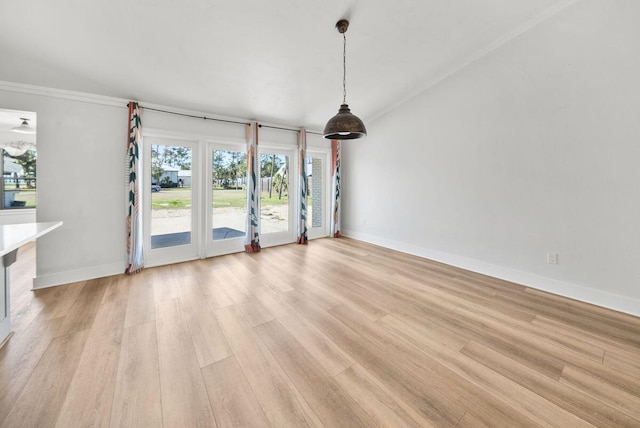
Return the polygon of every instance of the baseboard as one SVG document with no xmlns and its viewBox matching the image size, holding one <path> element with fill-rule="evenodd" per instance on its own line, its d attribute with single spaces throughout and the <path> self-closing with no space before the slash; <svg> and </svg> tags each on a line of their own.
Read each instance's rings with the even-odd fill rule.
<svg viewBox="0 0 640 428">
<path fill-rule="evenodd" d="M 529 287 L 588 303 L 640 317 L 640 300 L 635 299 L 559 280 L 484 262 L 474 259 L 438 251 L 368 234 L 343 229 L 342 235 L 351 238 L 432 260 L 486 275 L 516 283 Z"/>
<path fill-rule="evenodd" d="M 105 265 L 94 266 L 82 269 L 74 270 L 51 274 L 36 276 L 33 280 L 33 290 L 46 288 L 82 281 L 109 276 L 120 274 L 124 273 L 125 267 L 124 261 Z"/>
</svg>

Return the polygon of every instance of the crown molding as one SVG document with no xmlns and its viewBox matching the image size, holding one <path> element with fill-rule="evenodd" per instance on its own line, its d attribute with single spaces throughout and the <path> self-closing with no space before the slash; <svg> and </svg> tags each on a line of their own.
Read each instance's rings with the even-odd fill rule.
<svg viewBox="0 0 640 428">
<path fill-rule="evenodd" d="M 4 81 L 0 81 L 0 90 L 55 98 L 89 103 L 109 106 L 125 108 L 131 99 L 127 99 L 81 92 L 19 83 Z M 256 120 L 260 125 L 267 126 L 293 128 L 300 128 L 285 124 L 277 123 L 264 122 L 254 119 L 241 118 L 188 109 L 160 104 L 146 102 L 137 100 L 142 108 L 146 107 L 161 110 L 167 110 L 175 113 L 215 119 L 249 123 Z M 313 129 L 306 129 L 310 132 L 319 132 Z"/>
<path fill-rule="evenodd" d="M 28 94 L 43 96 L 54 98 L 70 100 L 96 104 L 119 107 L 126 107 L 126 104 L 129 100 L 113 97 L 81 92 L 39 86 L 5 81 L 0 81 L 0 90 Z"/>
</svg>

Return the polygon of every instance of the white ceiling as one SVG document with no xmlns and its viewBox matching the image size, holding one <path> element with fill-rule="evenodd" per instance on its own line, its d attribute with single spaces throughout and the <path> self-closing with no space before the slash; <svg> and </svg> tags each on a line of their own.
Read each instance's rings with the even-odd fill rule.
<svg viewBox="0 0 640 428">
<path fill-rule="evenodd" d="M 352 22 L 347 35 L 347 100 L 353 112 L 366 121 L 414 95 L 484 51 L 566 6 L 575 0 L 334 0 L 312 1 L 288 0 L 244 0 L 228 1 L 206 0 L 54 0 L 0 1 L 0 80 L 118 97 L 247 119 L 320 129 L 336 112 L 342 100 L 342 38 L 333 26 L 339 18 L 346 17 Z"/>
</svg>

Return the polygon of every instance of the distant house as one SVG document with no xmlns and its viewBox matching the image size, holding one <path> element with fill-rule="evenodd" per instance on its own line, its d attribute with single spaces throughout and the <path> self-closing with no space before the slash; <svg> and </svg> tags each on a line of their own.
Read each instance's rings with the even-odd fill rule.
<svg viewBox="0 0 640 428">
<path fill-rule="evenodd" d="M 182 186 L 189 187 L 191 187 L 191 170 L 179 170 L 178 173 L 178 180 L 182 180 Z"/>
<path fill-rule="evenodd" d="M 18 176 L 22 176 L 24 172 L 24 168 L 12 160 L 5 157 L 4 162 L 3 169 L 3 173 L 6 175 L 12 175 L 17 174 Z"/>
<path fill-rule="evenodd" d="M 165 187 L 178 187 L 178 178 L 179 168 L 167 165 L 162 165 L 162 173 L 160 177 L 159 183 L 155 183 Z"/>
</svg>

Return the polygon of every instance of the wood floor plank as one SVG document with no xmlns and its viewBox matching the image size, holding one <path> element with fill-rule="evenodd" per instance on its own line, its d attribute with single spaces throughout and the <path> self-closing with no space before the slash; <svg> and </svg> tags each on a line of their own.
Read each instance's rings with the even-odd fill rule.
<svg viewBox="0 0 640 428">
<path fill-rule="evenodd" d="M 233 354 L 230 348 L 215 316 L 214 311 L 205 297 L 201 294 L 199 288 L 195 291 L 185 292 L 180 298 L 181 304 L 199 364 L 201 368 L 226 358 Z"/>
<path fill-rule="evenodd" d="M 234 304 L 230 297 L 226 294 L 215 276 L 212 274 L 212 270 L 215 269 L 216 264 L 210 259 L 193 262 L 196 273 L 196 277 L 201 290 L 207 299 L 212 308 L 217 309 Z"/>
<path fill-rule="evenodd" d="M 120 274 L 122 275 L 117 275 L 106 278 L 108 281 L 107 289 L 105 291 L 102 302 L 103 304 L 112 301 L 124 300 L 128 298 L 129 291 L 130 285 L 132 281 L 132 277 L 128 275 Z"/>
<path fill-rule="evenodd" d="M 149 271 L 144 271 L 131 278 L 129 290 L 125 323 L 125 328 L 147 323 L 151 321 L 155 321 L 155 298 L 153 284 Z"/>
<path fill-rule="evenodd" d="M 491 425 L 486 424 L 477 418 L 471 413 L 467 412 L 462 419 L 458 424 L 457 427 L 462 428 L 492 428 Z"/>
<path fill-rule="evenodd" d="M 165 301 L 174 299 L 180 297 L 180 281 L 178 281 L 174 274 L 175 269 L 174 265 L 168 265 L 164 266 L 156 267 L 150 269 L 148 273 L 151 279 L 153 286 L 155 302 L 157 304 Z"/>
<path fill-rule="evenodd" d="M 625 323 L 615 319 L 609 319 L 605 316 L 597 313 L 590 313 L 590 317 L 585 317 L 582 308 L 589 305 L 573 302 L 573 307 L 568 298 L 561 302 L 554 303 L 551 299 L 546 299 L 542 296 L 529 293 L 522 293 L 527 295 L 517 297 L 511 296 L 496 296 L 515 305 L 521 305 L 540 314 L 549 318 L 577 326 L 586 331 L 591 331 L 598 334 L 611 336 L 634 346 L 640 346 L 640 331 L 634 326 Z"/>
<path fill-rule="evenodd" d="M 58 337 L 89 329 L 92 325 L 102 299 L 106 290 L 104 286 L 106 281 L 102 279 L 87 281 L 80 291 L 65 317 L 64 320 L 57 333 Z"/>
<path fill-rule="evenodd" d="M 258 338 L 251 326 L 244 320 L 233 305 L 216 311 L 216 315 L 231 347 L 268 420 L 273 427 L 293 427 L 318 426 L 322 425 L 308 405 L 283 371 L 273 356 Z"/>
<path fill-rule="evenodd" d="M 258 298 L 277 318 L 283 325 L 305 348 L 331 376 L 338 374 L 354 363 L 353 359 L 336 345 L 319 330 L 303 317 L 298 316 L 295 312 L 278 294 L 268 290 L 264 289 L 255 294 Z"/>
<path fill-rule="evenodd" d="M 249 426 L 290 427 L 351 425 L 394 426 L 528 427 L 640 427 L 640 318 L 581 303 L 516 284 L 347 238 L 313 240 L 307 245 L 283 245 L 252 254 L 242 253 L 147 269 L 134 276 L 117 275 L 33 292 L 35 245 L 27 248 L 12 267 L 12 301 L 14 334 L 0 350 L 0 426 L 201 426 Z"/>
<path fill-rule="evenodd" d="M 93 328 L 89 331 L 85 346 L 57 421 L 56 426 L 63 428 L 71 426 L 108 426 L 110 419 L 122 338 L 126 308 L 120 301 L 109 299 L 106 303 L 101 305 L 95 319 Z"/>
<path fill-rule="evenodd" d="M 87 331 L 85 330 L 54 338 L 43 355 L 17 400 L 13 403 L 13 407 L 2 423 L 1 427 L 8 427 L 27 426 L 31 427 L 50 426 L 54 424 L 62 406 L 70 383 L 75 371 L 87 337 Z"/>
<path fill-rule="evenodd" d="M 456 335 L 448 331 L 444 331 L 428 326 L 416 321 L 410 317 L 400 314 L 392 314 L 384 317 L 377 321 L 378 324 L 392 331 L 402 331 L 405 337 L 410 337 L 414 339 L 419 338 L 419 342 L 429 346 L 436 347 L 440 349 L 444 348 L 459 351 L 469 340 Z"/>
<path fill-rule="evenodd" d="M 311 299 L 325 310 L 341 305 L 342 303 L 335 295 L 326 293 L 324 287 L 322 287 L 322 283 L 327 280 L 320 277 L 311 276 L 307 277 L 299 278 L 295 285 L 294 290 Z"/>
<path fill-rule="evenodd" d="M 252 390 L 247 381 L 237 360 L 233 355 L 204 367 L 202 371 L 218 427 L 268 427 L 269 424 Z"/>
<path fill-rule="evenodd" d="M 603 365 L 620 371 L 626 374 L 640 379 L 640 351 L 635 355 L 631 355 L 627 352 L 619 352 L 619 349 L 614 351 L 606 351 L 603 360 Z"/>
<path fill-rule="evenodd" d="M 592 344 L 605 350 L 605 354 L 609 352 L 613 352 L 631 361 L 640 359 L 640 347 L 625 342 L 611 336 L 602 335 L 592 331 L 583 329 L 576 325 L 568 324 L 565 322 L 555 320 L 542 316 L 538 315 L 531 323 L 540 329 L 557 331 L 572 336 L 581 340 Z"/>
<path fill-rule="evenodd" d="M 227 278 L 219 282 L 218 286 L 223 290 L 226 295 L 230 297 L 233 303 L 237 305 L 251 301 L 252 297 L 252 293 L 245 283 L 236 278 L 228 265 L 221 265 L 217 267 L 216 273 Z"/>
<path fill-rule="evenodd" d="M 382 381 L 403 400 L 414 407 L 424 418 L 435 425 L 455 425 L 462 417 L 465 410 L 454 400 L 450 400 L 437 388 L 432 385 L 437 382 L 431 375 L 431 371 L 424 373 L 419 367 L 415 367 L 412 363 L 398 356 L 396 352 L 390 351 L 378 341 L 359 334 L 307 299 L 292 292 L 288 292 L 284 295 L 301 316 L 305 316 L 329 337 L 335 343 L 348 353 L 360 364 Z"/>
<path fill-rule="evenodd" d="M 519 411 L 540 425 L 550 427 L 558 425 L 565 427 L 580 427 L 591 426 L 587 422 L 549 402 L 539 395 L 503 376 L 496 373 L 479 363 L 459 353 L 459 349 L 440 345 L 439 340 L 423 329 L 417 329 L 396 318 L 386 318 L 378 322 L 383 327 L 401 338 L 414 345 L 462 378 L 477 385 L 488 394 L 492 394 Z"/>
<path fill-rule="evenodd" d="M 28 328 L 18 335 L 14 335 L 0 350 L 0 424 L 6 415 L 8 415 L 44 353 L 48 348 L 51 341 L 62 323 L 63 318 L 49 319 L 39 318 L 30 324 Z"/>
<path fill-rule="evenodd" d="M 342 386 L 343 390 L 353 398 L 369 415 L 377 426 L 387 427 L 432 427 L 430 423 L 388 389 L 357 363 L 335 376 L 336 381 Z"/>
<path fill-rule="evenodd" d="M 119 358 L 117 377 L 110 420 L 110 427 L 162 427 L 162 416 L 158 350 L 155 320 L 142 324 L 137 324 L 124 330 Z"/>
<path fill-rule="evenodd" d="M 273 315 L 261 302 L 254 298 L 251 299 L 243 303 L 236 305 L 237 308 L 242 315 L 252 327 L 268 322 L 274 319 Z"/>
<path fill-rule="evenodd" d="M 179 426 L 216 427 L 215 421 L 191 338 L 179 299 L 162 300 L 157 306 L 158 311 L 156 321 L 159 361 L 160 384 L 161 388 L 163 424 L 168 427 Z"/>
<path fill-rule="evenodd" d="M 436 389 L 440 385 L 448 385 L 444 397 L 438 397 L 442 403 L 453 402 L 470 410 L 485 423 L 489 422 L 501 426 L 538 426 L 527 414 L 517 410 L 506 401 L 486 392 L 474 382 L 470 382 L 443 363 L 423 352 L 420 348 L 409 342 L 397 339 L 392 335 L 381 329 L 356 311 L 341 307 L 337 307 L 329 311 L 341 321 L 357 332 L 364 338 L 375 343 L 379 352 L 386 351 L 390 357 L 397 353 L 396 358 L 389 358 L 397 361 L 406 360 L 395 364 L 406 364 L 405 370 L 420 378 L 425 386 Z"/>
<path fill-rule="evenodd" d="M 73 304 L 88 281 L 81 281 L 57 287 L 53 287 L 49 289 L 35 291 L 34 295 L 44 291 L 48 292 L 47 296 L 42 298 L 47 302 L 41 313 L 41 316 L 46 319 L 53 319 L 66 316 L 69 312 Z"/>
<path fill-rule="evenodd" d="M 483 345 L 471 342 L 465 346 L 461 352 L 465 355 L 481 363 L 495 371 L 527 388 L 540 394 L 559 407 L 563 408 L 595 426 L 613 426 L 630 427 L 637 426 L 637 421 L 614 408 L 606 404 L 557 381 L 551 379 Z"/>
<path fill-rule="evenodd" d="M 55 291 L 48 289 L 44 290 L 38 290 L 37 294 L 27 290 L 20 292 L 19 287 L 26 288 L 24 284 L 15 284 L 11 283 L 11 330 L 15 333 L 20 334 L 27 329 L 32 321 L 39 317 L 42 317 L 41 313 L 47 306 L 46 298 Z M 12 277 L 15 272 L 11 269 Z M 14 292 L 15 288 L 19 289 Z"/>
<path fill-rule="evenodd" d="M 314 410 L 324 425 L 335 427 L 369 427 L 374 424 L 365 411 L 349 396 L 344 394 L 343 390 L 335 380 L 325 372 L 313 358 L 277 320 L 273 320 L 255 327 L 255 330 L 308 403 Z"/>
<path fill-rule="evenodd" d="M 567 365 L 563 371 L 560 382 L 571 386 L 576 389 L 589 395 L 621 411 L 635 419 L 640 427 L 640 390 L 635 396 L 603 380 L 596 378 L 573 366 Z"/>
</svg>

